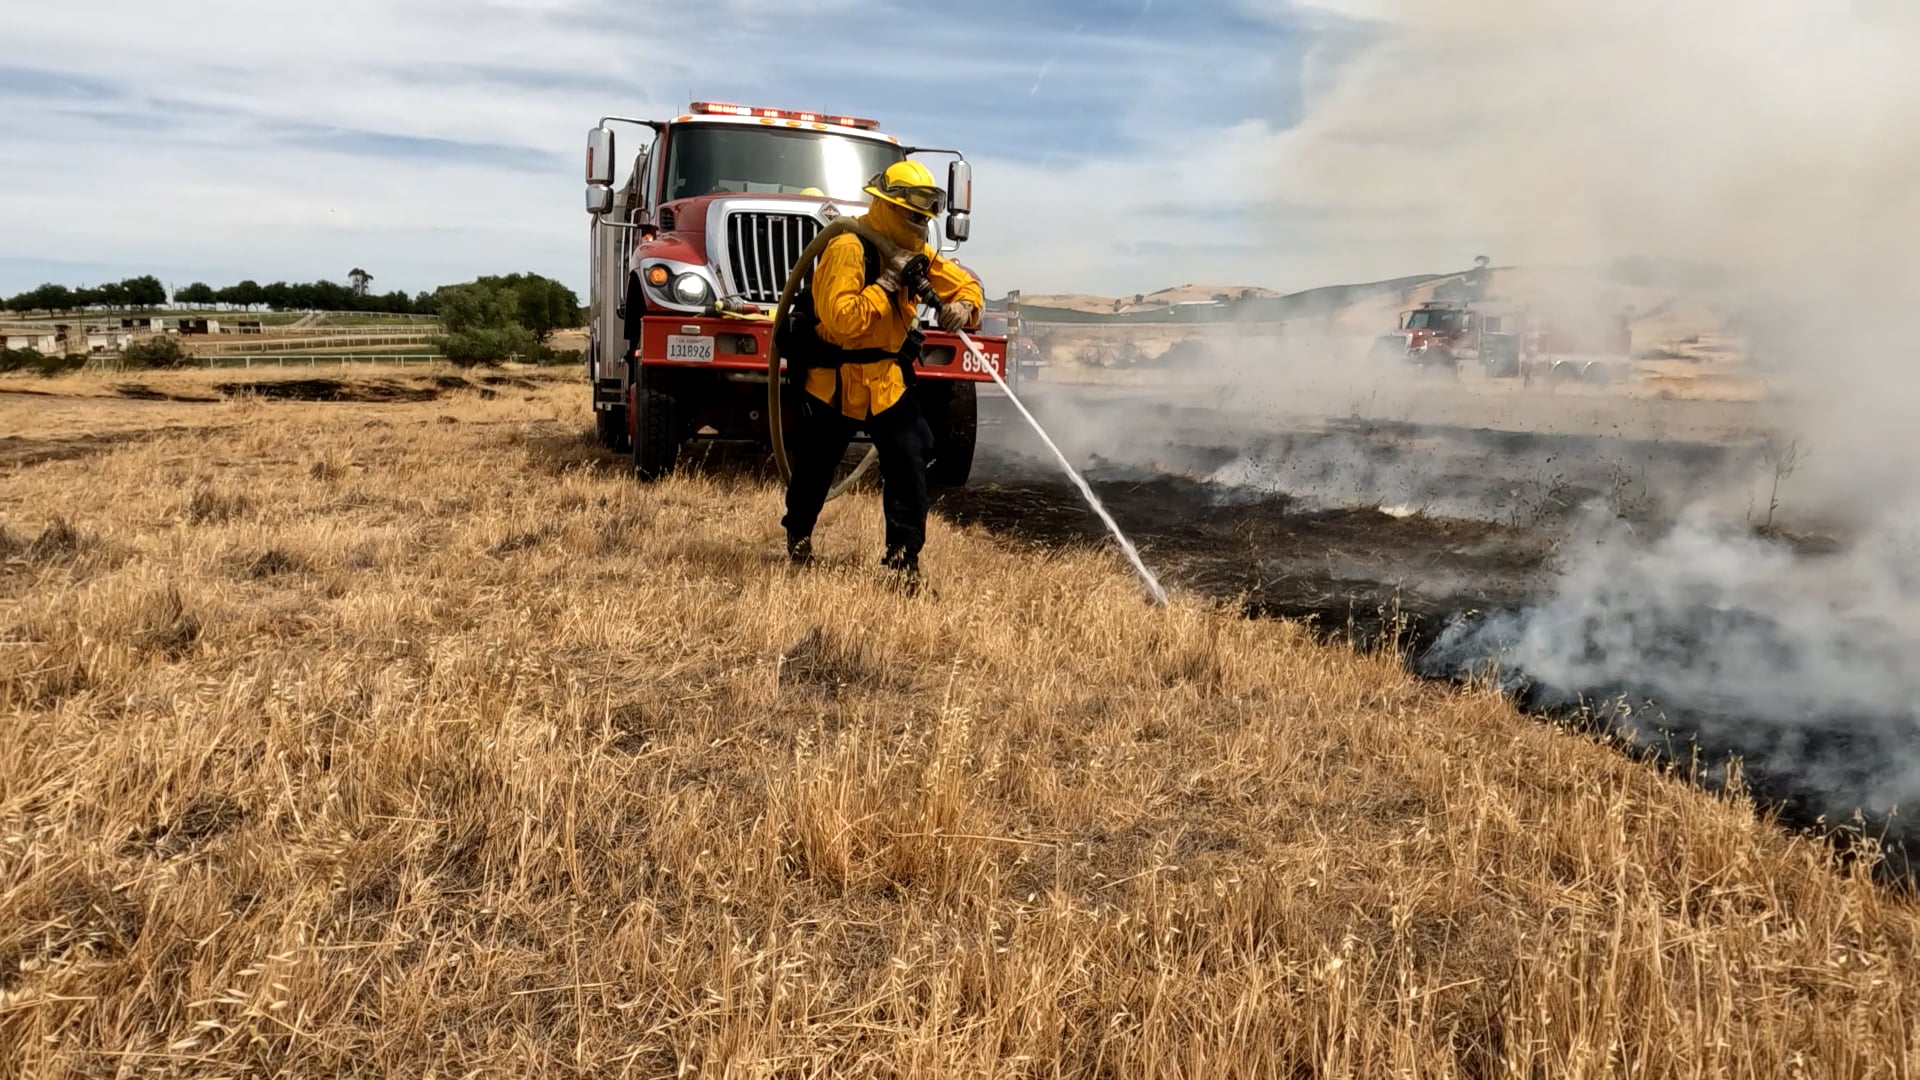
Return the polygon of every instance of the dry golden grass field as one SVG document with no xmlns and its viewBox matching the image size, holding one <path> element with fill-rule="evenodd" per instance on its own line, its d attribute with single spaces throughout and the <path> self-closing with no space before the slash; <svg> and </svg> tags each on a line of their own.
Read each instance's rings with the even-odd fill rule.
<svg viewBox="0 0 1920 1080">
<path fill-rule="evenodd" d="M 1497 697 L 1417 683 L 1392 660 L 1316 644 L 1305 630 L 1185 598 L 1156 611 L 1108 550 L 1040 554 L 937 522 L 924 563 L 936 595 L 904 596 L 880 576 L 878 502 L 868 493 L 832 505 L 818 537 L 827 565 L 795 573 L 779 558 L 778 491 L 737 473 L 639 486 L 595 446 L 576 373 L 438 377 L 414 370 L 339 375 L 375 401 L 303 402 L 212 389 L 235 372 L 143 376 L 132 400 L 109 375 L 0 382 L 0 387 L 0 1077 L 1904 1077 L 1920 1075 L 1920 906 L 1873 883 L 1868 870 L 1606 746 L 1518 715 Z"/>
</svg>

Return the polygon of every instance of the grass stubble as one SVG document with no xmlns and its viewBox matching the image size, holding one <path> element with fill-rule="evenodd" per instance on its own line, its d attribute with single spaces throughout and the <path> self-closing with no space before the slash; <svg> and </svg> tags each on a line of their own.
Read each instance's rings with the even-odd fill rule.
<svg viewBox="0 0 1920 1080">
<path fill-rule="evenodd" d="M 90 408 L 119 434 L 82 455 L 41 455 L 0 475 L 0 1077 L 299 1076 L 1905 1077 L 1920 1073 L 1919 909 L 1822 845 L 1772 828 L 1738 797 L 1716 797 L 1587 739 L 1519 716 L 1495 695 L 1421 685 L 1390 659 L 1323 646 L 1284 621 L 1247 621 L 1191 597 L 1153 611 L 1114 554 L 1010 552 L 984 533 L 936 524 L 925 559 L 938 597 L 903 597 L 877 571 L 878 505 L 864 494 L 830 507 L 818 537 L 827 565 L 797 574 L 779 561 L 778 492 L 753 479 L 689 476 L 641 487 L 591 445 L 579 387 L 570 382 L 375 406 L 252 400 L 155 406 L 103 397 L 66 400 L 58 430 L 37 430 L 33 397 L 0 404 L 18 437 L 57 440 Z M 204 374 L 151 379 L 203 391 Z"/>
</svg>

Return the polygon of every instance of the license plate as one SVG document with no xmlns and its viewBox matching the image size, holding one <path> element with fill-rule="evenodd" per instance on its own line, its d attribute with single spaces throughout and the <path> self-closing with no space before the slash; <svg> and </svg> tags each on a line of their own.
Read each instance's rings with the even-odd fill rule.
<svg viewBox="0 0 1920 1080">
<path fill-rule="evenodd" d="M 684 335 L 668 335 L 666 359 L 670 361 L 692 361 L 709 362 L 714 359 L 714 338 L 706 336 Z"/>
</svg>

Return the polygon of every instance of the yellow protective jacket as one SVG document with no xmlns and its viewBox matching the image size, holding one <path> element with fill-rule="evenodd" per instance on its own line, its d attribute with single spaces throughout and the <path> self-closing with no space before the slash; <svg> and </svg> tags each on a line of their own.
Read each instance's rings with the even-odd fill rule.
<svg viewBox="0 0 1920 1080">
<path fill-rule="evenodd" d="M 813 270 L 811 291 L 822 340 L 848 350 L 879 349 L 897 353 L 915 321 L 914 303 L 904 292 L 896 299 L 875 285 L 865 285 L 865 251 L 859 238 L 848 232 L 828 242 Z M 892 406 L 905 394 L 905 383 L 897 361 L 890 359 L 808 371 L 804 385 L 807 392 L 821 401 L 831 403 L 839 390 L 841 411 L 847 417 L 861 421 Z M 939 255 L 893 204 L 875 199 L 862 220 L 896 246 L 920 250 L 930 258 L 929 280 L 942 302 L 971 302 L 976 313 L 971 329 L 976 329 L 985 298 L 981 287 L 966 270 Z"/>
</svg>

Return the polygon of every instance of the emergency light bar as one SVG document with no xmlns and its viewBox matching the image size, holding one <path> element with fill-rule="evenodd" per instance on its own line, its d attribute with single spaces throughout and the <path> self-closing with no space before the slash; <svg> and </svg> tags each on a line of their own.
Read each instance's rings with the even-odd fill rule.
<svg viewBox="0 0 1920 1080">
<path fill-rule="evenodd" d="M 828 123 L 865 130 L 876 130 L 879 126 L 878 120 L 818 113 L 766 108 L 758 108 L 715 102 L 693 102 L 688 109 L 695 114 L 787 120 L 815 123 Z"/>
</svg>

